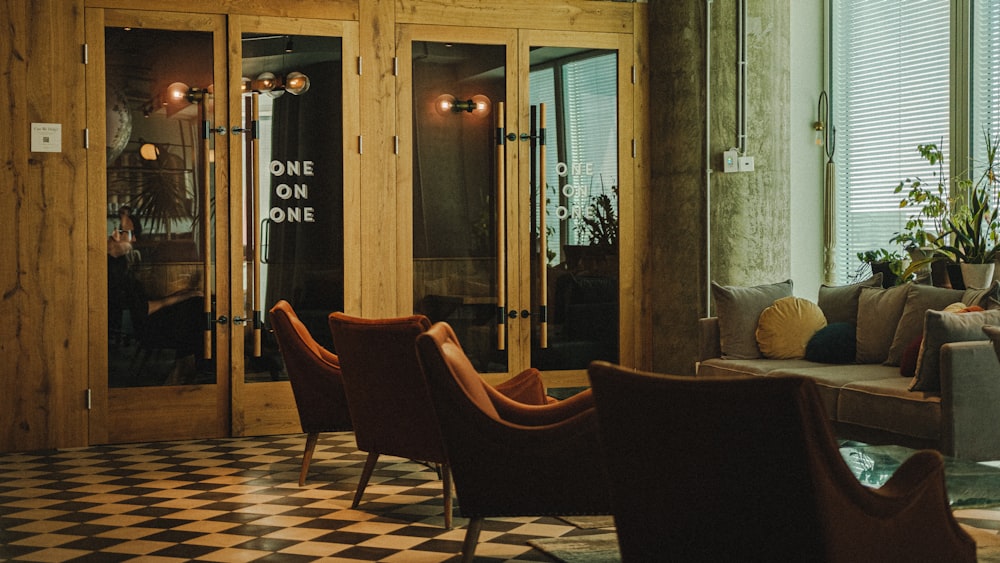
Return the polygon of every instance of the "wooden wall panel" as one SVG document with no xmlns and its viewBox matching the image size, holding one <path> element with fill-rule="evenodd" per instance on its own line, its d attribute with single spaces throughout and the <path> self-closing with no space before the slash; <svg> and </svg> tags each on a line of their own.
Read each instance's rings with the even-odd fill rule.
<svg viewBox="0 0 1000 563">
<path fill-rule="evenodd" d="M 372 317 L 394 316 L 400 312 L 397 306 L 397 296 L 400 292 L 400 260 L 395 260 L 398 251 L 407 254 L 404 259 L 409 262 L 408 250 L 401 250 L 397 222 L 397 195 L 395 175 L 395 130 L 394 53 L 394 9 L 392 0 L 372 0 L 363 2 L 361 7 L 360 52 L 362 61 L 360 113 L 364 143 L 361 158 L 361 246 L 364 250 L 361 256 L 360 267 L 364 282 L 360 310 L 354 313 Z"/>
<path fill-rule="evenodd" d="M 0 303 L 0 354 L 3 406 L 0 410 L 0 451 L 85 445 L 87 441 L 85 400 L 86 372 L 86 216 L 78 211 L 85 208 L 85 152 L 82 145 L 85 120 L 84 69 L 82 62 L 83 13 L 81 0 L 5 0 L 0 15 L 6 30 L 0 37 L 0 75 L 5 76 L 1 90 L 6 109 L 0 117 L 0 151 L 4 164 L 0 169 L 0 190 L 3 194 L 0 210 L 0 249 L 2 296 Z M 30 152 L 30 123 L 56 123 L 62 126 L 61 152 Z"/>
<path fill-rule="evenodd" d="M 0 320 L 0 429 L 0 452 L 86 446 L 94 414 L 87 411 L 88 365 L 99 363 L 104 334 L 92 328 L 104 313 L 88 293 L 88 284 L 98 291 L 103 285 L 103 234 L 87 234 L 87 213 L 98 213 L 88 201 L 88 152 L 103 151 L 103 139 L 89 151 L 82 147 L 87 118 L 85 65 L 82 60 L 86 8 L 122 8 L 359 21 L 357 40 L 363 62 L 360 80 L 359 120 L 364 142 L 360 163 L 360 224 L 351 238 L 357 247 L 350 257 L 362 286 L 344 307 L 369 317 L 407 313 L 413 265 L 410 253 L 409 201 L 398 196 L 395 161 L 396 107 L 394 64 L 396 23 L 409 23 L 631 33 L 647 7 L 629 3 L 580 0 L 510 0 L 499 2 L 459 0 L 175 0 L 1 0 L 0 19 L 6 26 L 0 38 L 0 101 L 6 108 L 0 114 Z M 62 124 L 62 153 L 31 153 L 29 131 L 31 122 Z M 260 421 L 278 428 L 288 413 L 274 413 L 273 420 Z M 644 239 L 643 218 L 635 218 L 637 240 Z M 647 349 L 651 337 L 642 331 L 640 349 Z M 641 152 L 645 134 L 637 131 Z M 652 258 L 641 253 L 643 267 Z M 641 317 L 653 314 L 643 305 Z M 637 184 L 645 174 L 636 171 Z"/>
<path fill-rule="evenodd" d="M 454 0 L 398 0 L 397 22 L 423 24 L 542 29 L 569 31 L 617 32 L 631 33 L 633 26 L 633 7 L 631 3 L 615 2 L 598 2 L 587 0 L 561 0 L 541 2 L 537 0 L 515 0 L 472 2 L 458 2 Z"/>
</svg>

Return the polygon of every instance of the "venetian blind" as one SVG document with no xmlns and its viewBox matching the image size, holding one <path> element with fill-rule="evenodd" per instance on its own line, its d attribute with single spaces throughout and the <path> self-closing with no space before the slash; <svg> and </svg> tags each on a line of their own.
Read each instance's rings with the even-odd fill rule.
<svg viewBox="0 0 1000 563">
<path fill-rule="evenodd" d="M 837 276 L 840 282 L 849 282 L 858 265 L 857 252 L 882 248 L 892 249 L 889 239 L 904 227 L 908 216 L 898 207 L 902 194 L 892 193 L 901 179 L 918 177 L 931 182 L 934 170 L 920 156 L 916 147 L 921 144 L 938 143 L 948 158 L 949 101 L 950 8 L 947 0 L 832 0 L 831 94 L 836 127 L 837 201 Z"/>
<path fill-rule="evenodd" d="M 972 147 L 971 156 L 975 162 L 985 163 L 985 148 L 984 135 L 988 130 L 996 139 L 1000 134 L 1000 3 L 995 0 L 976 0 L 973 4 L 973 16 L 971 20 L 971 103 L 971 121 L 970 134 Z"/>
</svg>

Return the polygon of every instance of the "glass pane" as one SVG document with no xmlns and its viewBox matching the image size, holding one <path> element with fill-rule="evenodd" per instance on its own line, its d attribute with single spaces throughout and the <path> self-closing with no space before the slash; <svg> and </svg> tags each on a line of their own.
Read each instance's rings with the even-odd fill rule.
<svg viewBox="0 0 1000 563">
<path fill-rule="evenodd" d="M 533 143 L 532 157 L 533 245 L 532 275 L 535 303 L 541 303 L 540 287 L 546 287 L 547 341 L 543 347 L 539 323 L 534 324 L 532 364 L 540 369 L 584 369 L 592 360 L 618 361 L 618 216 L 617 53 L 610 51 L 556 48 L 534 48 L 531 53 L 530 96 L 534 132 L 542 127 L 540 120 L 544 106 L 545 178 L 540 178 L 539 143 Z M 541 245 L 539 185 L 544 185 L 546 273 L 543 280 L 538 252 Z"/>
<path fill-rule="evenodd" d="M 246 302 L 246 319 L 262 318 L 279 299 L 287 300 L 315 339 L 324 347 L 334 350 L 327 320 L 328 314 L 344 308 L 343 118 L 341 38 L 291 35 L 244 34 L 242 68 L 244 79 L 243 109 L 245 128 L 258 131 L 256 152 L 244 139 L 244 262 L 243 277 Z M 248 322 L 245 326 L 245 378 L 246 382 L 287 379 L 275 339 L 262 325 L 255 336 L 255 322 Z M 256 202 L 252 206 L 254 174 L 259 184 Z"/>
<path fill-rule="evenodd" d="M 426 42 L 413 42 L 413 196 L 414 308 L 434 321 L 446 321 L 452 325 L 467 354 L 479 370 L 485 372 L 507 372 L 507 353 L 498 350 L 497 309 L 497 194 L 495 124 L 495 103 L 505 98 L 505 46 Z"/>
<path fill-rule="evenodd" d="M 211 295 L 212 271 L 205 268 L 206 258 L 211 266 L 211 241 L 206 249 L 203 236 L 213 236 L 214 210 L 210 208 L 214 197 L 213 173 L 204 174 L 203 167 L 211 167 L 211 146 L 207 152 L 202 145 L 202 114 L 213 107 L 213 46 L 211 33 L 137 29 L 109 28 L 105 29 L 107 92 L 107 209 L 109 302 L 109 387 L 215 383 L 213 362 L 205 359 L 205 310 L 213 310 L 205 295 Z"/>
</svg>

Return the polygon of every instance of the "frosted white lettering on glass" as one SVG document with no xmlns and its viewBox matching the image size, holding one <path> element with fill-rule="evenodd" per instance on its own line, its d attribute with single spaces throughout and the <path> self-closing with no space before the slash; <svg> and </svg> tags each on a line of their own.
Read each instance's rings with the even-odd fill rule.
<svg viewBox="0 0 1000 563">
<path fill-rule="evenodd" d="M 567 201 L 567 205 L 561 205 L 556 208 L 556 217 L 560 220 L 565 220 L 569 218 L 580 219 L 584 213 L 588 194 L 583 186 L 577 186 L 572 183 L 568 182 L 561 189 L 563 195 Z M 593 175 L 593 163 L 574 163 L 571 167 L 564 162 L 558 162 L 556 166 L 556 172 L 559 177 L 566 177 L 571 174 L 576 177 Z"/>
<path fill-rule="evenodd" d="M 270 209 L 269 214 L 270 220 L 276 223 L 289 222 L 315 222 L 314 207 L 298 205 L 309 198 L 308 183 L 293 182 L 281 182 L 274 187 L 274 194 L 283 201 L 288 202 L 288 206 L 275 206 Z M 282 161 L 274 160 L 269 163 L 270 174 L 274 178 L 288 177 L 293 178 L 310 177 L 314 176 L 314 162 L 309 160 L 303 161 Z"/>
</svg>

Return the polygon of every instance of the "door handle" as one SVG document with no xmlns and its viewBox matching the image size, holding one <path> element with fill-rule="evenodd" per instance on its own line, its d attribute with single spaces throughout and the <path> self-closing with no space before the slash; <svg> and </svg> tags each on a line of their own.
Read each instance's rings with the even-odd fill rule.
<svg viewBox="0 0 1000 563">
<path fill-rule="evenodd" d="M 240 316 L 237 316 L 233 317 L 232 322 L 235 325 L 246 325 L 249 320 L 250 319 L 246 318 Z"/>
<path fill-rule="evenodd" d="M 221 325 L 224 325 L 228 324 L 229 320 L 227 316 L 226 315 L 222 315 L 213 321 Z M 235 325 L 236 318 L 234 318 L 234 323 Z"/>
</svg>

